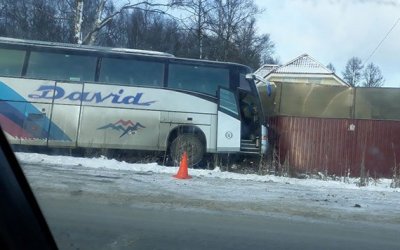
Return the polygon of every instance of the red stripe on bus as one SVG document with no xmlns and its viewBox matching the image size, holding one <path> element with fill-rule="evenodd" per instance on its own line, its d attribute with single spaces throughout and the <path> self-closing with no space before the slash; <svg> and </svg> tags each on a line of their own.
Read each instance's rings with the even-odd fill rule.
<svg viewBox="0 0 400 250">
<path fill-rule="evenodd" d="M 32 135 L 22 129 L 19 125 L 15 123 L 11 120 L 4 116 L 5 115 L 0 114 L 0 122 L 1 126 L 4 131 L 12 136 L 19 138 L 32 138 Z"/>
</svg>

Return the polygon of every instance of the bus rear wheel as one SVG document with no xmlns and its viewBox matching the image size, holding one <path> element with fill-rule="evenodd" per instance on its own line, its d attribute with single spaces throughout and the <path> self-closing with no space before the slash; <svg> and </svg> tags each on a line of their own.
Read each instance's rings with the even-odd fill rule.
<svg viewBox="0 0 400 250">
<path fill-rule="evenodd" d="M 188 165 L 191 167 L 196 166 L 202 161 L 205 151 L 204 146 L 200 138 L 194 135 L 190 134 L 181 134 L 176 137 L 173 141 L 170 146 L 170 155 L 174 165 L 178 165 L 184 152 L 186 151 L 188 158 Z"/>
</svg>

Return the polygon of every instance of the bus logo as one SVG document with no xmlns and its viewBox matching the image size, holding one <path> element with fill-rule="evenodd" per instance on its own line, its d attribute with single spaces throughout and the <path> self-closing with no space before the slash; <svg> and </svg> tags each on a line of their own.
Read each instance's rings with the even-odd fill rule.
<svg viewBox="0 0 400 250">
<path fill-rule="evenodd" d="M 145 128 L 145 126 L 144 126 L 138 122 L 134 122 L 130 120 L 125 121 L 125 120 L 120 119 L 120 120 L 114 123 L 110 123 L 104 126 L 97 128 L 97 130 L 110 129 L 120 131 L 123 133 L 120 136 L 120 138 L 128 134 L 131 135 L 132 135 L 136 134 L 139 129 Z"/>
<path fill-rule="evenodd" d="M 28 97 L 34 99 L 51 99 L 55 100 L 62 99 L 67 99 L 71 101 L 95 103 L 102 103 L 108 101 L 114 104 L 136 105 L 143 106 L 149 106 L 156 102 L 154 101 L 142 102 L 143 93 L 138 92 L 134 94 L 126 94 L 124 89 L 120 89 L 117 93 L 111 92 L 112 93 L 92 92 L 84 92 L 78 91 L 69 93 L 59 86 L 45 85 L 41 85 L 36 91 L 36 93 L 29 94 Z"/>
</svg>

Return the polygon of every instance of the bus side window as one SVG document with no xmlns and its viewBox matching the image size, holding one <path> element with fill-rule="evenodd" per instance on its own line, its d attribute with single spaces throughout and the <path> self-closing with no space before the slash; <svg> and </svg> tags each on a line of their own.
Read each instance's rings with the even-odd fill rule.
<svg viewBox="0 0 400 250">
<path fill-rule="evenodd" d="M 5 76 L 20 76 L 21 74 L 24 61 L 25 57 L 25 51 L 21 50 L 1 49 L 0 50 L 0 75 Z"/>
<path fill-rule="evenodd" d="M 171 63 L 169 66 L 169 72 L 168 87 L 174 89 L 182 89 L 206 94 L 216 96 L 217 91 L 219 86 L 225 87 L 229 87 L 229 70 L 224 68 L 208 67 L 195 65 L 197 66 L 190 65 Z"/>
<path fill-rule="evenodd" d="M 131 75 L 129 78 L 129 85 L 134 85 L 135 82 L 133 77 Z"/>
<path fill-rule="evenodd" d="M 55 80 L 84 81 L 94 81 L 95 70 L 97 61 L 96 57 L 76 55 L 65 54 L 59 53 L 39 52 L 32 51 L 30 57 L 27 72 L 27 77 L 31 77 Z"/>
<path fill-rule="evenodd" d="M 101 67 L 100 72 L 99 81 L 108 83 L 117 84 L 122 84 L 136 86 L 156 86 L 161 87 L 163 82 L 164 74 L 164 64 L 160 62 L 144 61 L 138 60 L 134 60 L 115 58 L 103 58 Z"/>
</svg>

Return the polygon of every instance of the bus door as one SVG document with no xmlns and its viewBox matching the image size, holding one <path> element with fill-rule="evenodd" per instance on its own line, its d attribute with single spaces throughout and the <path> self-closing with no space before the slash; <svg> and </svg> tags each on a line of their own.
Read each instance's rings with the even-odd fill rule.
<svg viewBox="0 0 400 250">
<path fill-rule="evenodd" d="M 254 141 L 260 134 L 260 129 L 261 127 L 259 113 L 259 108 L 257 104 L 257 100 L 255 96 L 245 91 L 239 90 L 239 102 L 242 125 L 242 139 L 246 140 L 250 140 Z"/>
<path fill-rule="evenodd" d="M 231 91 L 231 90 L 220 87 L 218 90 L 218 113 L 217 117 L 218 121 L 217 130 L 217 152 L 236 152 L 240 151 L 241 135 L 241 124 L 239 111 L 238 107 L 238 103 L 235 92 Z"/>
<path fill-rule="evenodd" d="M 259 110 L 260 108 L 258 104 L 257 97 L 251 94 L 249 91 L 239 90 L 238 93 L 239 103 L 239 107 L 241 119 L 241 150 L 250 153 L 259 153 L 261 149 L 259 149 L 261 141 L 260 142 L 261 132 L 261 122 Z"/>
</svg>

